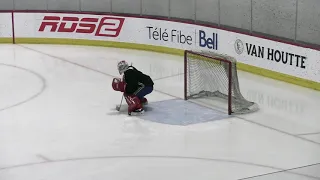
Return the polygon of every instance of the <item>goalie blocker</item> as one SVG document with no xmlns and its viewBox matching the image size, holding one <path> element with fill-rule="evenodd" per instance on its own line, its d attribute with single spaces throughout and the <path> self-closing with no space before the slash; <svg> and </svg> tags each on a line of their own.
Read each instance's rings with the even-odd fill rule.
<svg viewBox="0 0 320 180">
<path fill-rule="evenodd" d="M 132 112 L 137 113 L 143 113 L 144 111 L 142 104 L 147 104 L 148 100 L 144 97 L 153 91 L 153 87 L 154 83 L 151 78 L 147 75 L 138 70 L 134 67 L 133 66 L 129 66 L 127 62 L 126 61 L 122 61 L 118 63 L 117 67 L 120 75 L 124 74 L 122 79 L 118 78 L 114 78 L 112 82 L 112 86 L 115 91 L 119 91 L 125 93 L 123 94 L 128 105 L 128 113 L 130 116 Z"/>
</svg>

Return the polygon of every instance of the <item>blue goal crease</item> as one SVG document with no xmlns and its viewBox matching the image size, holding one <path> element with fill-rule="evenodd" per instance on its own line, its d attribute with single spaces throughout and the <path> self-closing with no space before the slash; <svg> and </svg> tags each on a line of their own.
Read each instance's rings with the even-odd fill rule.
<svg viewBox="0 0 320 180">
<path fill-rule="evenodd" d="M 170 99 L 172 100 L 167 100 L 155 102 L 151 102 L 145 107 L 146 113 L 139 118 L 146 120 L 159 123 L 173 125 L 188 125 L 201 123 L 218 120 L 229 118 L 229 116 L 225 113 L 199 105 L 195 103 L 179 99 Z"/>
</svg>

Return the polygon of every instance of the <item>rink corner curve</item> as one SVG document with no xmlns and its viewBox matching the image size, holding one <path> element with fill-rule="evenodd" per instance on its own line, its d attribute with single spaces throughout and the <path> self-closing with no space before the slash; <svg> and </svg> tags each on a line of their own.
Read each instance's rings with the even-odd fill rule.
<svg viewBox="0 0 320 180">
<path fill-rule="evenodd" d="M 76 45 L 93 46 L 110 47 L 139 50 L 156 52 L 161 53 L 183 56 L 184 51 L 179 49 L 171 48 L 160 46 L 132 43 L 123 42 L 107 41 L 93 40 L 77 39 L 55 38 L 16 38 L 15 41 L 18 44 L 46 44 L 69 45 Z M 320 91 L 320 83 L 296 77 L 281 73 L 249 65 L 243 63 L 237 62 L 238 69 L 244 71 L 255 74 L 270 78 L 277 80 L 286 82 L 300 86 Z M 1 38 L 0 43 L 10 43 L 13 41 L 9 38 Z M 183 58 L 180 59 L 183 60 Z"/>
</svg>

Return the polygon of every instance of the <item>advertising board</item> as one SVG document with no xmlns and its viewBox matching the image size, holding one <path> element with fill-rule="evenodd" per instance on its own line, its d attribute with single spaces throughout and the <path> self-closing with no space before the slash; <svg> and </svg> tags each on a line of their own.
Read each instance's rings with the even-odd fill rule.
<svg viewBox="0 0 320 180">
<path fill-rule="evenodd" d="M 170 48 L 182 50 L 210 51 L 235 57 L 239 63 L 280 73 L 294 77 L 300 78 L 320 83 L 320 52 L 315 50 L 260 38 L 228 31 L 215 28 L 179 22 L 151 19 L 135 17 L 130 17 L 103 15 L 81 14 L 51 13 L 15 13 L 15 34 L 16 38 L 41 38 L 78 39 L 128 43 Z"/>
<path fill-rule="evenodd" d="M 15 13 L 15 17 L 16 37 L 33 38 L 61 38 L 82 39 L 124 42 L 161 46 L 179 49 L 218 50 L 219 37 L 215 30 L 209 30 L 193 25 L 174 22 L 166 22 L 159 20 L 105 15 L 76 14 L 50 13 L 36 13 L 32 14 L 28 13 Z"/>
<path fill-rule="evenodd" d="M 320 82 L 320 57 L 319 59 L 320 52 L 315 50 L 310 49 L 268 40 L 245 35 L 233 33 L 228 33 L 228 38 L 224 38 L 229 42 L 220 42 L 225 46 L 220 48 L 227 51 L 223 51 L 231 56 L 235 57 L 239 62 L 247 64 L 253 66 L 281 73 L 300 78 L 306 79 L 317 82 Z"/>
</svg>

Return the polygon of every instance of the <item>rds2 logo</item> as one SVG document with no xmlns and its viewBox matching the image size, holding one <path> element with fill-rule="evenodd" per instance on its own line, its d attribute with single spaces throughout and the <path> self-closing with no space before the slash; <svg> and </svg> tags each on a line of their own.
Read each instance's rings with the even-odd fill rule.
<svg viewBox="0 0 320 180">
<path fill-rule="evenodd" d="M 43 19 L 39 28 L 39 32 L 47 32 L 70 33 L 91 34 L 95 36 L 114 37 L 118 37 L 122 29 L 125 19 L 123 18 L 104 16 L 94 17 L 90 17 L 92 16 L 80 18 L 72 16 L 45 16 Z"/>
</svg>

